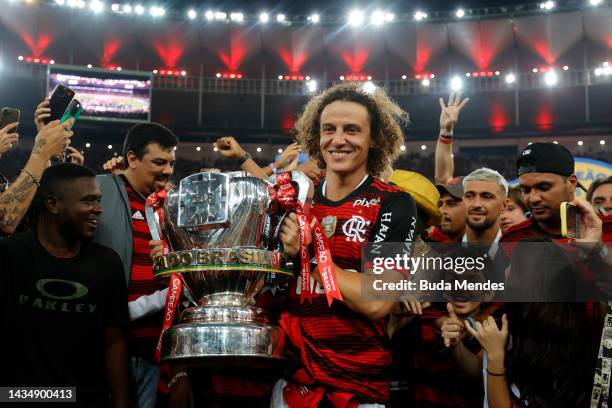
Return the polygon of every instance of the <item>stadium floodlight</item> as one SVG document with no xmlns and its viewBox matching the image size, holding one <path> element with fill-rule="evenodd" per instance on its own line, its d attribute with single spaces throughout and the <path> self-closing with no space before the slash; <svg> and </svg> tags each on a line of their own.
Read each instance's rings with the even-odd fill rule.
<svg viewBox="0 0 612 408">
<path fill-rule="evenodd" d="M 561 68 L 565 71 L 569 70 L 569 66 L 566 65 Z"/>
<path fill-rule="evenodd" d="M 377 10 L 372 13 L 371 18 L 371 23 L 376 26 L 380 26 L 384 24 L 385 22 L 385 17 L 383 12 L 379 10 Z"/>
<path fill-rule="evenodd" d="M 187 15 L 189 19 L 193 20 L 197 17 L 197 13 L 194 9 L 190 9 L 189 11 L 188 9 Z"/>
<path fill-rule="evenodd" d="M 110 144 L 107 146 L 108 150 L 110 150 L 114 147 Z"/>
<path fill-rule="evenodd" d="M 277 14 L 276 19 L 276 21 L 280 23 L 284 22 L 286 18 L 285 14 Z"/>
<path fill-rule="evenodd" d="M 427 19 L 428 16 L 427 13 L 426 13 L 422 11 L 416 11 L 414 15 L 414 19 L 417 21 L 421 21 L 425 19 Z"/>
<path fill-rule="evenodd" d="M 113 3 L 111 6 L 111 10 L 114 12 L 118 12 L 120 9 L 120 5 L 116 3 Z"/>
<path fill-rule="evenodd" d="M 603 145 L 602 146 L 606 144 L 606 141 L 602 139 L 599 143 L 601 144 L 599 145 Z"/>
<path fill-rule="evenodd" d="M 227 17 L 227 13 L 220 11 L 218 11 L 214 13 L 214 16 L 215 20 L 221 21 L 226 19 Z"/>
<path fill-rule="evenodd" d="M 86 5 L 84 0 L 77 0 L 75 3 L 76 7 L 80 9 L 84 9 Z"/>
<path fill-rule="evenodd" d="M 357 27 L 362 25 L 364 21 L 364 13 L 358 10 L 353 10 L 349 13 L 348 18 L 348 22 L 350 26 Z"/>
<path fill-rule="evenodd" d="M 65 0 L 55 0 L 55 3 L 60 6 L 63 6 L 65 4 Z"/>
<path fill-rule="evenodd" d="M 138 4 L 134 7 L 134 12 L 138 15 L 143 15 L 145 11 L 144 5 Z"/>
<path fill-rule="evenodd" d="M 262 23 L 267 23 L 269 20 L 269 14 L 265 12 L 261 12 L 259 16 L 259 21 Z"/>
<path fill-rule="evenodd" d="M 427 148 L 427 146 L 425 145 L 421 145 L 421 150 L 426 150 Z"/>
<path fill-rule="evenodd" d="M 91 147 L 91 143 L 87 142 L 85 145 L 86 148 L 90 148 Z"/>
<path fill-rule="evenodd" d="M 87 68 L 90 69 L 94 68 L 93 67 L 92 64 L 87 64 Z"/>
<path fill-rule="evenodd" d="M 318 88 L 318 86 L 317 81 L 313 80 L 311 80 L 307 82 L 308 91 L 311 93 L 313 93 L 317 92 Z"/>
<path fill-rule="evenodd" d="M 201 147 L 199 146 L 197 146 L 196 149 L 196 151 L 199 151 L 197 152 L 201 151 Z"/>
<path fill-rule="evenodd" d="M 406 150 L 406 146 L 405 145 L 401 145 L 400 148 L 401 151 L 405 151 Z"/>
<path fill-rule="evenodd" d="M 89 6 L 91 11 L 97 14 L 98 13 L 102 12 L 104 8 L 104 3 L 98 0 L 92 0 Z"/>
<path fill-rule="evenodd" d="M 315 13 L 316 14 L 312 14 L 308 17 L 308 21 L 309 21 L 314 24 L 316 24 L 320 22 L 320 15 Z"/>
<path fill-rule="evenodd" d="M 592 6 L 597 6 L 602 3 L 602 0 L 590 0 L 589 3 Z"/>
<path fill-rule="evenodd" d="M 211 21 L 214 19 L 214 12 L 212 10 L 208 10 L 205 12 L 205 16 L 206 20 Z"/>
<path fill-rule="evenodd" d="M 237 22 L 243 22 L 244 20 L 244 14 L 241 12 L 234 12 L 230 13 L 230 20 Z"/>
<path fill-rule="evenodd" d="M 552 86 L 556 85 L 558 81 L 558 77 L 556 73 L 556 72 L 551 70 L 545 74 L 545 81 L 546 85 L 551 86 Z"/>
<path fill-rule="evenodd" d="M 456 17 L 459 18 L 463 18 L 465 15 L 465 11 L 463 9 L 459 8 L 455 13 Z"/>
<path fill-rule="evenodd" d="M 580 146 L 583 146 L 583 141 L 581 140 L 576 143 Z"/>
<path fill-rule="evenodd" d="M 554 8 L 555 7 L 555 3 L 556 2 L 548 0 L 550 1 L 547 1 L 540 3 L 540 9 L 548 11 Z"/>
<path fill-rule="evenodd" d="M 463 83 L 460 77 L 456 76 L 455 76 L 451 79 L 450 84 L 451 90 L 456 91 L 458 91 L 462 89 L 463 85 Z"/>
<path fill-rule="evenodd" d="M 430 80 L 426 78 L 422 80 L 422 85 L 425 87 L 429 87 L 430 85 Z"/>
<path fill-rule="evenodd" d="M 385 12 L 385 22 L 391 22 L 395 19 L 395 15 L 392 13 L 387 12 L 386 14 Z"/>
<path fill-rule="evenodd" d="M 262 150 L 262 148 L 261 147 L 257 147 L 256 151 L 259 152 L 263 151 Z"/>
<path fill-rule="evenodd" d="M 509 84 L 511 84 L 515 82 L 516 80 L 516 78 L 514 74 L 512 73 L 510 73 L 505 76 L 505 82 Z"/>
<path fill-rule="evenodd" d="M 123 5 L 123 12 L 127 14 L 130 14 L 132 11 L 132 6 L 130 4 L 127 4 Z"/>
<path fill-rule="evenodd" d="M 152 17 L 160 17 L 165 15 L 165 9 L 161 7 L 157 6 L 152 6 L 150 9 L 150 13 Z"/>
</svg>

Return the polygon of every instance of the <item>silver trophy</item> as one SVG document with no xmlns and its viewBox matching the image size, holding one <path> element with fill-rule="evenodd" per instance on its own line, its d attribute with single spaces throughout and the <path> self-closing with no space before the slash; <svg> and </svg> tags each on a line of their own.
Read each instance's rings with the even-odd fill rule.
<svg viewBox="0 0 612 408">
<path fill-rule="evenodd" d="M 197 173 L 181 180 L 178 187 L 169 192 L 163 204 L 162 216 L 147 204 L 146 217 L 154 239 L 164 230 L 172 251 L 154 260 L 154 275 L 159 276 L 181 273 L 188 289 L 184 291 L 193 306 L 183 311 L 179 323 L 166 331 L 162 340 L 161 360 L 194 365 L 253 364 L 283 359 L 284 338 L 279 327 L 271 325 L 264 310 L 254 306 L 254 298 L 264 287 L 271 288 L 287 287 L 290 280 L 294 278 L 293 264 L 281 254 L 278 234 L 285 212 L 275 197 L 272 182 L 262 180 L 241 172 L 225 173 Z M 312 201 L 313 187 L 311 180 L 302 173 L 295 172 L 290 176 L 303 210 L 308 211 Z"/>
</svg>

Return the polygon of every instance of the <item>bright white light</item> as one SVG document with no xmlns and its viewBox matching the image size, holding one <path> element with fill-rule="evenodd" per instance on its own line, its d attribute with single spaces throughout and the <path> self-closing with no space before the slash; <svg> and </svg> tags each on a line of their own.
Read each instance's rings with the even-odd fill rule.
<svg viewBox="0 0 612 408">
<path fill-rule="evenodd" d="M 373 93 L 376 89 L 376 85 L 372 82 L 371 81 L 367 81 L 362 85 L 362 89 L 365 93 L 369 94 Z"/>
<path fill-rule="evenodd" d="M 608 67 L 609 65 L 608 61 L 606 61 L 601 64 L 605 67 Z"/>
<path fill-rule="evenodd" d="M 181 76 L 186 76 L 187 74 L 187 72 L 183 70 L 182 72 L 181 70 Z"/>
<path fill-rule="evenodd" d="M 312 23 L 316 24 L 320 22 L 320 18 L 319 14 L 313 14 L 308 17 L 308 21 L 312 22 Z"/>
<path fill-rule="evenodd" d="M 603 72 L 602 68 L 596 68 L 594 72 L 596 76 L 601 76 Z"/>
<path fill-rule="evenodd" d="M 284 150 L 280 148 L 277 150 L 278 154 L 281 154 L 283 151 Z"/>
<path fill-rule="evenodd" d="M 308 82 L 309 80 L 310 82 L 311 78 L 310 76 L 306 76 L 305 78 Z"/>
<path fill-rule="evenodd" d="M 286 17 L 284 14 L 277 14 L 276 19 L 277 22 L 281 23 L 285 21 Z"/>
<path fill-rule="evenodd" d="M 238 22 L 242 22 L 244 19 L 244 14 L 240 12 L 233 12 L 231 13 L 230 14 L 230 19 L 233 21 Z"/>
<path fill-rule="evenodd" d="M 469 72 L 464 75 L 467 77 L 471 77 L 471 72 L 470 74 Z"/>
<path fill-rule="evenodd" d="M 111 10 L 114 12 L 115 12 L 119 11 L 120 7 L 120 5 L 115 3 L 114 2 L 111 6 Z"/>
<path fill-rule="evenodd" d="M 348 24 L 354 27 L 357 27 L 362 25 L 364 21 L 364 16 L 362 12 L 358 10 L 354 10 L 349 13 L 348 18 Z"/>
<path fill-rule="evenodd" d="M 505 82 L 509 84 L 511 84 L 515 82 L 516 80 L 516 78 L 514 74 L 510 73 L 505 76 Z"/>
<path fill-rule="evenodd" d="M 550 0 L 540 4 L 540 8 L 544 10 L 550 10 L 554 8 L 555 6 L 555 2 Z"/>
<path fill-rule="evenodd" d="M 430 80 L 426 78 L 422 80 L 422 85 L 426 87 L 429 87 L 430 85 Z"/>
<path fill-rule="evenodd" d="M 217 13 L 216 11 L 214 15 L 215 19 L 216 20 L 225 20 L 227 17 L 227 13 L 219 11 Z"/>
<path fill-rule="evenodd" d="M 452 90 L 454 91 L 458 91 L 462 89 L 463 85 L 462 79 L 457 76 L 456 76 L 452 78 L 450 84 Z"/>
<path fill-rule="evenodd" d="M 141 15 L 144 14 L 145 10 L 145 9 L 142 5 L 138 4 L 134 7 L 134 10 L 137 15 Z"/>
<path fill-rule="evenodd" d="M 259 15 L 259 21 L 262 23 L 267 23 L 269 20 L 269 14 L 264 12 Z"/>
<path fill-rule="evenodd" d="M 107 147 L 108 150 L 110 150 L 114 147 L 113 146 L 109 144 Z"/>
<path fill-rule="evenodd" d="M 604 69 L 603 67 L 602 74 L 607 75 L 608 75 L 612 74 L 612 67 L 606 66 Z"/>
<path fill-rule="evenodd" d="M 280 74 L 278 77 L 278 80 L 282 80 L 283 78 L 282 74 L 281 76 Z"/>
<path fill-rule="evenodd" d="M 318 86 L 317 81 L 313 80 L 311 80 L 307 83 L 308 91 L 312 93 L 313 93 L 317 91 L 318 90 Z"/>
<path fill-rule="evenodd" d="M 63 6 L 65 4 L 65 0 L 55 0 L 55 3 L 61 6 Z"/>
<path fill-rule="evenodd" d="M 123 7 L 123 12 L 127 14 L 130 14 L 132 11 L 132 6 L 128 4 L 125 4 Z"/>
<path fill-rule="evenodd" d="M 416 11 L 414 15 L 414 19 L 417 21 L 420 21 L 425 19 L 428 17 L 427 13 L 420 11 Z"/>
<path fill-rule="evenodd" d="M 152 74 L 157 74 L 158 72 L 157 68 L 156 70 L 155 68 L 152 72 L 154 73 Z"/>
<path fill-rule="evenodd" d="M 82 9 L 84 9 L 86 5 L 84 0 L 77 0 L 76 4 L 77 8 Z"/>
<path fill-rule="evenodd" d="M 405 145 L 401 145 L 400 148 L 401 151 L 405 151 L 406 150 L 406 146 Z"/>
<path fill-rule="evenodd" d="M 90 148 L 91 146 L 91 145 L 89 142 L 85 144 L 86 149 L 87 148 Z"/>
<path fill-rule="evenodd" d="M 566 65 L 565 66 L 564 65 L 562 69 L 565 71 L 566 71 L 570 68 Z"/>
<path fill-rule="evenodd" d="M 90 69 L 93 67 L 92 64 L 87 64 L 87 68 Z"/>
<path fill-rule="evenodd" d="M 395 15 L 392 13 L 385 13 L 385 22 L 391 22 L 395 19 Z"/>
<path fill-rule="evenodd" d="M 214 152 L 218 152 L 218 147 L 214 146 L 213 150 Z"/>
<path fill-rule="evenodd" d="M 602 145 L 602 146 L 606 144 L 606 141 L 604 140 L 600 140 L 600 145 Z"/>
<path fill-rule="evenodd" d="M 262 150 L 262 148 L 261 147 L 257 147 L 257 150 L 256 148 L 257 152 L 261 152 Z"/>
<path fill-rule="evenodd" d="M 538 68 L 533 68 L 532 71 L 534 73 L 538 73 Z"/>
<path fill-rule="evenodd" d="M 117 71 L 121 71 L 122 69 L 123 68 L 119 66 L 117 67 L 116 68 Z"/>
<path fill-rule="evenodd" d="M 558 141 L 553 141 L 554 144 L 558 144 Z"/>
<path fill-rule="evenodd" d="M 221 78 L 221 73 L 216 73 L 216 78 Z"/>
<path fill-rule="evenodd" d="M 502 73 L 499 71 L 495 71 L 495 73 L 493 73 L 497 76 L 498 76 Z"/>
<path fill-rule="evenodd" d="M 371 23 L 376 26 L 381 26 L 385 21 L 385 17 L 382 11 L 378 10 L 375 10 L 371 17 Z"/>
<path fill-rule="evenodd" d="M 465 11 L 461 8 L 457 10 L 455 14 L 457 18 L 463 18 L 465 15 Z"/>
<path fill-rule="evenodd" d="M 590 0 L 589 2 L 591 6 L 599 6 L 597 5 L 601 4 L 602 0 Z"/>
<path fill-rule="evenodd" d="M 154 6 L 150 8 L 150 13 L 152 17 L 160 17 L 165 15 L 165 9 L 161 7 L 155 6 Z"/>
<path fill-rule="evenodd" d="M 400 77 L 404 80 L 408 79 L 407 78 L 407 75 L 403 75 Z"/>
<path fill-rule="evenodd" d="M 583 141 L 579 140 L 581 141 L 579 141 L 576 143 L 580 146 L 583 146 Z"/>
<path fill-rule="evenodd" d="M 427 148 L 427 146 L 425 145 L 421 145 L 421 150 L 426 150 Z"/>
<path fill-rule="evenodd" d="M 195 10 L 191 9 L 190 8 L 187 13 L 189 19 L 194 20 L 197 16 L 197 12 Z"/>
<path fill-rule="evenodd" d="M 52 58 L 49 62 L 49 64 L 54 65 L 55 63 L 55 62 Z"/>
<path fill-rule="evenodd" d="M 199 151 L 197 152 L 201 151 L 201 147 L 199 146 L 197 146 L 196 149 L 196 151 Z"/>
<path fill-rule="evenodd" d="M 95 13 L 100 13 L 102 10 L 103 12 L 104 5 L 105 4 L 98 0 L 92 0 L 90 3 L 90 9 Z"/>
<path fill-rule="evenodd" d="M 558 81 L 558 78 L 556 72 L 551 70 L 545 74 L 545 81 L 546 85 L 550 86 L 554 86 Z"/>
<path fill-rule="evenodd" d="M 342 75 L 338 78 L 342 81 L 344 81 L 345 77 Z"/>
<path fill-rule="evenodd" d="M 205 13 L 205 18 L 209 21 L 210 21 L 214 19 L 214 12 L 211 10 L 207 10 Z"/>
<path fill-rule="evenodd" d="M 173 151 L 176 151 L 177 150 L 177 146 L 174 146 L 173 149 Z"/>
<path fill-rule="evenodd" d="M 21 61 L 23 61 L 24 57 L 20 55 L 19 57 L 18 55 L 18 60 Z"/>
</svg>

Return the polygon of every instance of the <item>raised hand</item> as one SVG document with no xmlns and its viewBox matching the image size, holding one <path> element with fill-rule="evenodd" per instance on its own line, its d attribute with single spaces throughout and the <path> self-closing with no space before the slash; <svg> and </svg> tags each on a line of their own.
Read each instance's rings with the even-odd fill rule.
<svg viewBox="0 0 612 408">
<path fill-rule="evenodd" d="M 455 345 L 466 337 L 466 326 L 469 326 L 469 324 L 466 325 L 464 320 L 458 318 L 453 306 L 452 303 L 447 303 L 447 309 L 449 314 L 449 318 L 445 319 L 442 324 L 441 329 L 441 335 L 443 339 L 445 347 L 450 347 Z"/>
<path fill-rule="evenodd" d="M 57 156 L 65 150 L 69 145 L 73 132 L 64 129 L 59 120 L 56 120 L 42 126 L 35 139 L 34 148 L 33 146 L 32 154 L 38 154 L 46 160 L 49 160 L 53 157 Z"/>
<path fill-rule="evenodd" d="M 34 116 L 34 120 L 37 130 L 40 131 L 45 124 L 43 120 L 51 116 L 51 112 L 49 100 L 47 96 L 36 108 Z"/>
<path fill-rule="evenodd" d="M 0 155 L 4 154 L 14 146 L 18 141 L 19 137 L 18 133 L 14 132 L 15 133 L 9 133 L 18 127 L 16 126 L 20 123 L 16 122 L 9 124 L 0 130 Z"/>
<path fill-rule="evenodd" d="M 246 153 L 235 139 L 230 136 L 222 137 L 217 140 L 214 145 L 218 148 L 219 153 L 224 157 L 229 158 L 234 158 L 236 159 L 242 157 Z"/>
<path fill-rule="evenodd" d="M 448 105 L 445 105 L 444 101 L 442 97 L 439 98 L 439 103 L 441 108 L 440 123 L 440 129 L 449 132 L 453 131 L 455 126 L 458 121 L 461 110 L 466 106 L 469 101 L 469 97 L 461 100 L 461 96 L 459 92 L 452 92 L 449 97 Z"/>
<path fill-rule="evenodd" d="M 79 151 L 75 148 L 71 146 L 67 146 L 67 153 L 71 158 L 71 163 L 76 164 L 82 166 L 84 165 L 84 155 Z"/>
<path fill-rule="evenodd" d="M 476 329 L 471 328 L 469 324 L 465 326 L 469 333 L 476 338 L 487 353 L 490 359 L 498 360 L 505 354 L 505 347 L 508 335 L 508 322 L 505 313 L 502 317 L 502 326 L 500 330 L 497 325 L 497 324 L 492 316 L 490 316 L 481 323 L 479 322 L 476 323 Z"/>
<path fill-rule="evenodd" d="M 284 169 L 285 171 L 289 171 L 293 170 L 289 166 L 293 165 L 293 169 L 297 165 L 297 160 L 299 156 L 300 151 L 300 147 L 298 143 L 293 143 L 286 148 L 280 155 L 278 159 L 275 163 L 275 167 L 280 169 Z M 291 162 L 288 165 L 287 162 L 289 161 Z"/>
<path fill-rule="evenodd" d="M 118 175 L 122 173 L 123 173 L 123 163 L 124 161 L 122 156 L 117 156 L 119 157 L 114 157 L 103 164 L 103 168 L 104 170 L 109 172 L 114 175 Z"/>
</svg>

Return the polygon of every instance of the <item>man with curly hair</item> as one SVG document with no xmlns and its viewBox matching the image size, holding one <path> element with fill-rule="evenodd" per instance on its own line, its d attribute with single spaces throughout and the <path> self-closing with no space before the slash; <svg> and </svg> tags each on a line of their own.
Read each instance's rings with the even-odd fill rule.
<svg viewBox="0 0 612 408">
<path fill-rule="evenodd" d="M 387 404 L 389 395 L 389 369 L 391 360 L 384 320 L 396 303 L 390 300 L 368 300 L 364 296 L 368 276 L 361 272 L 361 247 L 368 243 L 400 242 L 404 251 L 411 253 L 417 219 L 415 202 L 409 194 L 379 180 L 399 155 L 403 139 L 401 124 L 408 116 L 379 87 L 371 91 L 360 83 L 343 83 L 332 87 L 310 100 L 296 124 L 300 144 L 325 172 L 326 176 L 316 189 L 312 214 L 320 220 L 328 240 L 335 274 L 342 300 L 335 299 L 328 305 L 318 265 L 311 261 L 311 290 L 314 294 L 312 301 L 300 301 L 301 279 L 294 283 L 289 292 L 287 310 L 281 317 L 281 325 L 287 333 L 289 343 L 299 363 L 291 377 L 276 384 L 272 402 L 272 407 L 316 407 L 319 403 L 341 407 L 351 407 L 366 404 L 374 406 Z M 299 229 L 296 215 L 292 214 L 283 223 L 280 236 L 287 254 L 294 257 L 299 253 Z"/>
</svg>

